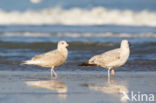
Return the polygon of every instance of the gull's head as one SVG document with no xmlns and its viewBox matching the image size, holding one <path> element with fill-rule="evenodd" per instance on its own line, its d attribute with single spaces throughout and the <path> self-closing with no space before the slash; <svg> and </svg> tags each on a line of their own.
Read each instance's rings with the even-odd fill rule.
<svg viewBox="0 0 156 103">
<path fill-rule="evenodd" d="M 64 47 L 65 48 L 69 46 L 69 44 L 65 41 L 59 41 L 58 44 L 58 48 L 60 48 Z"/>
<path fill-rule="evenodd" d="M 122 40 L 121 44 L 121 48 L 129 48 L 129 44 L 128 40 Z"/>
</svg>

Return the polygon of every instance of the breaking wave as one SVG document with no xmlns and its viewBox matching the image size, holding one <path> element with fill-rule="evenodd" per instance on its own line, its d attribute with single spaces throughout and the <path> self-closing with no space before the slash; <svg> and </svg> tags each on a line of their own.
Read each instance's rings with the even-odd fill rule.
<svg viewBox="0 0 156 103">
<path fill-rule="evenodd" d="M 0 25 L 20 24 L 32 25 L 41 25 L 48 24 L 55 25 L 53 24 L 72 25 L 102 25 L 106 24 L 121 25 L 128 25 L 147 26 L 156 26 L 156 12 L 152 12 L 146 11 L 135 12 L 130 10 L 126 10 L 122 11 L 118 10 L 111 10 L 101 7 L 97 7 L 89 10 L 77 8 L 73 8 L 71 9 L 65 10 L 58 8 L 52 8 L 41 10 L 35 11 L 31 10 L 23 12 L 15 11 L 6 11 L 0 10 Z"/>
</svg>

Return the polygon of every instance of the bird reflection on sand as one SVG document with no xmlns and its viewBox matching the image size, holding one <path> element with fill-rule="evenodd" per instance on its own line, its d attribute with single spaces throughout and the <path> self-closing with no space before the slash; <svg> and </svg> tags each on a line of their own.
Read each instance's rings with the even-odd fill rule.
<svg viewBox="0 0 156 103">
<path fill-rule="evenodd" d="M 29 81 L 25 82 L 26 84 L 26 85 L 38 88 L 44 88 L 52 91 L 56 91 L 58 94 L 59 98 L 64 99 L 66 99 L 67 95 L 64 93 L 67 93 L 68 89 L 65 83 L 61 81 L 51 80 L 47 81 Z"/>
<path fill-rule="evenodd" d="M 89 88 L 91 90 L 101 92 L 105 94 L 109 94 L 113 96 L 117 95 L 116 94 L 120 97 L 120 101 L 123 103 L 127 103 L 129 101 L 128 92 L 129 92 L 127 87 L 125 86 L 127 85 L 122 84 L 114 83 L 114 81 L 110 82 L 101 83 L 97 84 L 99 83 L 91 84 L 84 84 L 84 86 Z"/>
</svg>

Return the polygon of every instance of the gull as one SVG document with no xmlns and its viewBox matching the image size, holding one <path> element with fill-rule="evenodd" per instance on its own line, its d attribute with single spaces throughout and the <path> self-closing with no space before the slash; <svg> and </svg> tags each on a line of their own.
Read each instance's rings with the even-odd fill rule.
<svg viewBox="0 0 156 103">
<path fill-rule="evenodd" d="M 46 53 L 34 56 L 31 60 L 24 61 L 23 65 L 24 64 L 32 65 L 36 65 L 44 67 L 50 67 L 51 69 L 51 77 L 53 80 L 53 73 L 55 76 L 55 78 L 57 78 L 57 74 L 54 70 L 54 67 L 62 65 L 66 60 L 68 55 L 68 51 L 67 48 L 69 44 L 65 41 L 59 41 L 57 47 L 57 49 L 50 51 Z"/>
<path fill-rule="evenodd" d="M 94 65 L 99 66 L 105 68 L 109 69 L 108 70 L 108 78 L 110 78 L 110 70 L 112 74 L 112 75 L 116 75 L 115 74 L 114 68 L 120 67 L 120 66 L 124 65 L 127 61 L 129 57 L 130 53 L 129 44 L 128 40 L 122 40 L 120 48 L 119 48 L 105 52 L 101 54 L 93 56 L 92 59 L 91 57 L 87 63 L 85 62 L 81 64 L 82 66 L 85 65 L 85 66 L 90 65 Z"/>
</svg>

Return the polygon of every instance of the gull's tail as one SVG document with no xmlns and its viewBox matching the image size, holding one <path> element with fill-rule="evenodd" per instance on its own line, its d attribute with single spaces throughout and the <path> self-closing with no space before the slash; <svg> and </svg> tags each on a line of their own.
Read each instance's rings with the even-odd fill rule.
<svg viewBox="0 0 156 103">
<path fill-rule="evenodd" d="M 37 64 L 37 62 L 32 60 L 26 60 L 28 61 L 24 61 L 20 64 L 25 64 L 30 65 Z"/>
<path fill-rule="evenodd" d="M 77 65 L 79 66 L 98 66 L 95 64 L 89 64 L 88 60 L 87 62 L 82 62 Z"/>
<path fill-rule="evenodd" d="M 20 64 L 31 64 L 31 60 L 26 60 L 28 61 L 24 61 Z"/>
</svg>

